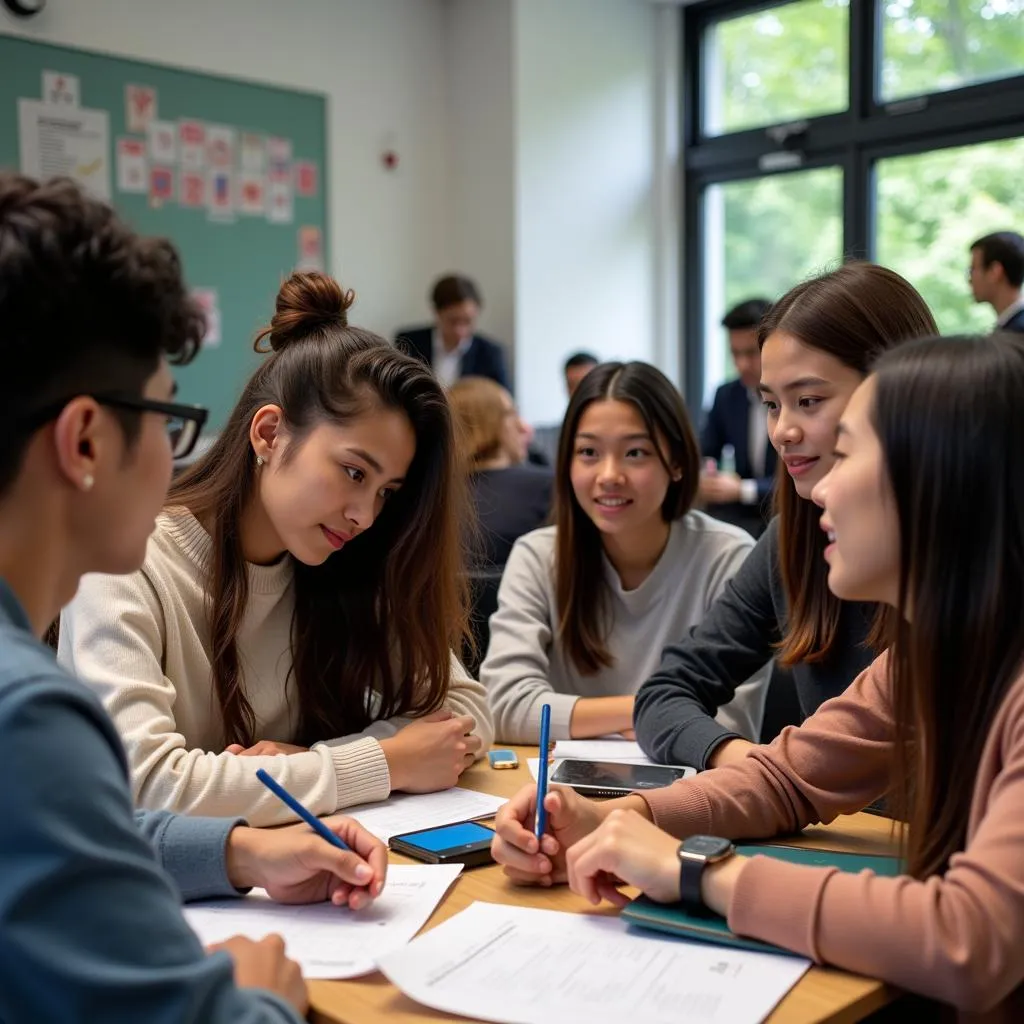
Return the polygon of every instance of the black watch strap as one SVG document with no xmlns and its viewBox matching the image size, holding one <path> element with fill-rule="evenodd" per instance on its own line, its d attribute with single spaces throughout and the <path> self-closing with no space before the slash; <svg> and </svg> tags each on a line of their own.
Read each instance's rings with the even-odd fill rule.
<svg viewBox="0 0 1024 1024">
<path fill-rule="evenodd" d="M 680 865 L 680 898 L 688 910 L 692 912 L 704 912 L 705 908 L 701 894 L 701 884 L 704 871 L 707 864 L 706 858 L 684 853 L 681 843 L 678 854 Z"/>
</svg>

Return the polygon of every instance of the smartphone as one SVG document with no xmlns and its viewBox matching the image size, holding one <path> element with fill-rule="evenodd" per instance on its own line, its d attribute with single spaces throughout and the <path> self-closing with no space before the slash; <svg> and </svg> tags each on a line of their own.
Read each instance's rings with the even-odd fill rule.
<svg viewBox="0 0 1024 1024">
<path fill-rule="evenodd" d="M 470 821 L 451 825 L 421 830 L 394 836 L 389 841 L 389 849 L 431 864 L 442 864 L 459 863 L 467 867 L 479 866 L 493 862 L 490 849 L 494 834 L 493 830 L 476 822 Z"/>
<path fill-rule="evenodd" d="M 491 768 L 500 770 L 505 769 L 515 769 L 519 767 L 518 757 L 515 751 L 507 749 L 497 749 L 488 752 L 488 760 Z"/>
<path fill-rule="evenodd" d="M 655 765 L 638 765 L 625 763 L 574 759 L 565 759 L 558 764 L 550 779 L 552 783 L 566 785 L 584 795 L 595 797 L 617 797 L 637 791 L 661 788 L 678 780 L 697 774 L 694 767 Z"/>
</svg>

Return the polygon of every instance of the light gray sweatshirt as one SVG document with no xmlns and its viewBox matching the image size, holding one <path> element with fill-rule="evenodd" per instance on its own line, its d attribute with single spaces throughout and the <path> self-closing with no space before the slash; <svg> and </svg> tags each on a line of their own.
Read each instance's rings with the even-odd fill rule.
<svg viewBox="0 0 1024 1024">
<path fill-rule="evenodd" d="M 606 641 L 616 664 L 593 675 L 581 675 L 555 635 L 558 618 L 554 581 L 556 527 L 541 528 L 521 537 L 513 547 L 499 588 L 498 607 L 491 620 L 488 652 L 480 671 L 494 713 L 497 739 L 510 743 L 538 743 L 541 705 L 551 703 L 551 739 L 567 739 L 573 708 L 579 698 L 631 695 L 658 666 L 664 646 L 682 640 L 704 615 L 754 546 L 746 531 L 692 511 L 672 524 L 669 540 L 655 568 L 639 587 L 627 592 L 607 557 L 602 556 L 610 595 L 610 627 Z M 730 730 L 756 742 L 760 732 L 770 666 L 764 667 L 737 688 L 734 699 L 720 708 L 716 719 Z"/>
</svg>

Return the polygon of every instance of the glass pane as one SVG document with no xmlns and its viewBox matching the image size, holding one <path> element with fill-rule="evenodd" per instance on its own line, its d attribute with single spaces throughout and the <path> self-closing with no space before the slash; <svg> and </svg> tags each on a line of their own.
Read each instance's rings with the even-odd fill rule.
<svg viewBox="0 0 1024 1024">
<path fill-rule="evenodd" d="M 950 89 L 1024 73 L 1024 0 L 881 0 L 883 46 L 880 93 L 883 102 Z"/>
<path fill-rule="evenodd" d="M 704 42 L 704 133 L 709 136 L 844 111 L 848 106 L 849 17 L 848 0 L 799 0 L 782 6 L 717 22 L 707 30 Z"/>
<path fill-rule="evenodd" d="M 878 261 L 909 278 L 929 303 L 942 333 L 954 333 L 991 330 L 996 315 L 992 305 L 975 304 L 966 274 L 971 261 L 970 244 L 981 236 L 997 230 L 1022 230 L 1024 226 L 1024 193 L 1020 186 L 1020 169 L 1024 164 L 1024 137 L 882 160 L 875 165 L 876 195 L 876 252 Z"/>
<path fill-rule="evenodd" d="M 735 376 L 721 319 L 732 306 L 748 298 L 777 299 L 799 281 L 835 263 L 842 255 L 842 170 L 830 167 L 712 185 L 704 192 L 704 264 L 706 285 L 704 310 L 705 398 L 709 401 L 715 387 Z"/>
</svg>

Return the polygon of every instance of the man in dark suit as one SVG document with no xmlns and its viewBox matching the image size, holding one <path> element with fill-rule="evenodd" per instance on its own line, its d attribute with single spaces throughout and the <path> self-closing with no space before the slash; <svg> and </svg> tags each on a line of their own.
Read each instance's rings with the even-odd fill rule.
<svg viewBox="0 0 1024 1024">
<path fill-rule="evenodd" d="M 436 283 L 431 294 L 435 315 L 435 325 L 402 329 L 396 334 L 396 344 L 432 367 L 443 386 L 449 387 L 458 379 L 465 376 L 481 376 L 489 378 L 511 391 L 502 345 L 474 331 L 482 305 L 481 294 L 473 281 L 461 275 L 447 275 Z"/>
<path fill-rule="evenodd" d="M 728 332 L 730 352 L 738 374 L 737 379 L 719 387 L 705 421 L 701 435 L 702 452 L 707 461 L 700 483 L 699 496 L 706 503 L 708 513 L 745 529 L 757 538 L 765 530 L 777 456 L 768 439 L 765 409 L 757 389 L 761 372 L 758 325 L 771 304 L 766 300 L 754 298 L 740 303 L 728 312 L 721 322 Z M 731 447 L 732 459 L 722 458 Z"/>
<path fill-rule="evenodd" d="M 1016 232 L 1005 231 L 986 235 L 971 245 L 971 263 L 968 278 L 975 301 L 990 303 L 997 314 L 996 329 L 1024 333 L 1024 299 L 1021 294 L 1024 281 L 1024 238 Z"/>
</svg>

